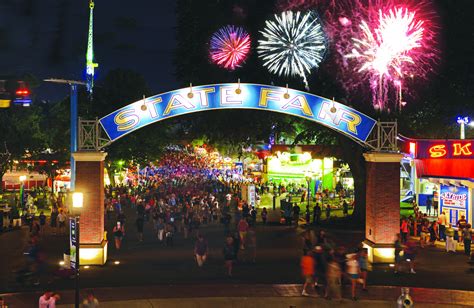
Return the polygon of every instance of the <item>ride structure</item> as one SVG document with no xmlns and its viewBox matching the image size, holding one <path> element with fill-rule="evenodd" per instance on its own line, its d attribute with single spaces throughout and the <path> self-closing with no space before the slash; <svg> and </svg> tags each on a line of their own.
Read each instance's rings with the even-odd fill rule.
<svg viewBox="0 0 474 308">
<path fill-rule="evenodd" d="M 98 67 L 98 63 L 94 62 L 93 39 L 93 12 L 95 5 L 94 1 L 90 0 L 89 3 L 90 14 L 89 19 L 88 42 L 87 46 L 86 59 L 86 77 L 87 91 L 90 98 L 92 98 L 94 83 L 95 68 Z"/>
</svg>

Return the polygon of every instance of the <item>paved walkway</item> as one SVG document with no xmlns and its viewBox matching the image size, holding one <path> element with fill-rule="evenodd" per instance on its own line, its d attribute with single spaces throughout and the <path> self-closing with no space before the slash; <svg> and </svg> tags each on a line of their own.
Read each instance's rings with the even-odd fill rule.
<svg viewBox="0 0 474 308">
<path fill-rule="evenodd" d="M 235 307 L 238 302 L 240 307 L 289 307 L 293 306 L 300 307 L 309 307 L 308 305 L 327 307 L 341 304 L 340 300 L 325 300 L 313 291 L 311 297 L 305 298 L 301 296 L 301 285 L 259 285 L 237 284 L 230 285 L 212 284 L 184 284 L 182 285 L 158 285 L 142 287 L 131 287 L 99 288 L 94 290 L 96 297 L 103 303 L 107 303 L 106 307 L 176 307 L 180 303 L 184 304 L 179 308 L 190 307 Z M 474 292 L 464 291 L 453 291 L 432 289 L 414 288 L 410 290 L 414 303 L 421 304 L 435 304 L 445 306 L 450 305 L 474 307 Z M 348 300 L 350 293 L 349 287 L 344 288 L 342 305 L 350 307 L 393 307 L 400 293 L 400 287 L 370 287 L 368 292 L 359 292 L 360 301 L 355 302 Z M 42 293 L 23 293 L 21 294 L 12 294 L 4 296 L 11 307 L 32 307 Z M 66 306 L 74 303 L 74 290 L 61 291 L 61 304 Z"/>
<path fill-rule="evenodd" d="M 299 263 L 301 252 L 301 239 L 299 235 L 304 229 L 275 224 L 266 226 L 257 225 L 257 263 L 248 262 L 247 250 L 239 255 L 240 260 L 235 268 L 234 277 L 230 279 L 225 276 L 223 265 L 222 250 L 224 234 L 222 226 L 218 224 L 209 225 L 201 228 L 209 242 L 210 250 L 209 260 L 204 269 L 197 268 L 193 256 L 193 239 L 184 239 L 180 233 L 175 238 L 174 247 L 166 247 L 158 243 L 150 223 L 145 224 L 145 240 L 141 244 L 137 240 L 134 224 L 135 216 L 132 210 L 126 209 L 128 219 L 126 223 L 127 232 L 122 251 L 117 251 L 113 246 L 113 241 L 109 242 L 109 262 L 103 267 L 81 268 L 81 287 L 102 290 L 113 288 L 111 293 L 122 293 L 119 288 L 125 286 L 134 290 L 154 290 L 145 296 L 131 297 L 125 297 L 118 300 L 150 299 L 159 298 L 160 291 L 171 285 L 180 290 L 179 294 L 195 289 L 202 285 L 208 286 L 214 293 L 191 294 L 187 297 L 205 296 L 212 297 L 250 297 L 247 293 L 235 295 L 231 292 L 216 293 L 218 289 L 229 290 L 246 286 L 284 284 L 289 285 L 301 283 Z M 449 254 L 438 248 L 421 248 L 417 258 L 417 275 L 402 273 L 396 276 L 388 266 L 376 266 L 369 274 L 369 294 L 381 292 L 377 286 L 401 286 L 474 291 L 474 274 L 468 274 L 467 257 L 460 253 Z M 42 241 L 41 245 L 47 261 L 47 272 L 43 277 L 39 286 L 24 286 L 17 284 L 13 271 L 22 265 L 28 237 L 26 228 L 0 235 L 0 293 L 19 292 L 39 292 L 48 287 L 65 295 L 64 300 L 65 304 L 68 292 L 74 288 L 74 280 L 54 278 L 51 274 L 57 268 L 63 252 L 68 245 L 67 235 L 55 236 L 48 234 Z M 330 223 L 325 226 L 331 239 L 338 244 L 350 248 L 356 247 L 364 238 L 364 230 L 336 229 Z M 117 300 L 105 293 L 98 297 L 104 301 Z M 400 289 L 396 289 L 390 298 L 395 299 L 398 295 Z M 33 293 L 29 303 L 34 302 L 38 295 Z M 272 297 L 265 292 L 259 296 Z M 445 295 L 447 290 L 435 292 Z M 292 296 L 299 296 L 299 292 L 295 291 Z M 111 230 L 111 224 L 107 224 L 107 230 Z M 120 261 L 118 265 L 113 264 L 115 260 Z M 383 297 L 367 299 L 386 299 Z"/>
</svg>

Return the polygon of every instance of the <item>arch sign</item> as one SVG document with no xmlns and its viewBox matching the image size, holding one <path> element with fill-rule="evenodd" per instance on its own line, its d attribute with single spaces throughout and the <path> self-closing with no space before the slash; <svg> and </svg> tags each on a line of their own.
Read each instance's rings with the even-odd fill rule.
<svg viewBox="0 0 474 308">
<path fill-rule="evenodd" d="M 228 83 L 184 88 L 152 96 L 123 107 L 98 120 L 112 142 L 140 128 L 150 124 L 181 115 L 208 110 L 235 109 L 243 109 L 266 110 L 301 117 L 318 123 L 333 129 L 361 143 L 365 143 L 377 121 L 352 108 L 325 98 L 297 90 L 274 86 L 256 84 Z"/>
</svg>

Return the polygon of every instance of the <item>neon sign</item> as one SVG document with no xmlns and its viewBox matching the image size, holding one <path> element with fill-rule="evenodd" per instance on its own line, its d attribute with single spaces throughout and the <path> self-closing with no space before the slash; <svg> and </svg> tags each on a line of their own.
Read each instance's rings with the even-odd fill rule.
<svg viewBox="0 0 474 308">
<path fill-rule="evenodd" d="M 123 107 L 98 120 L 112 142 L 144 126 L 173 117 L 200 111 L 226 109 L 244 109 L 265 110 L 287 114 L 304 118 L 318 123 L 338 131 L 359 142 L 365 142 L 376 124 L 375 120 L 354 109 L 334 101 L 308 93 L 291 89 L 267 85 L 252 84 L 230 83 L 185 88 L 145 98 Z"/>
<path fill-rule="evenodd" d="M 451 151 L 450 156 L 455 157 L 473 157 L 472 146 L 471 142 L 466 143 L 456 142 L 451 142 L 451 144 L 436 144 L 431 146 L 428 150 L 430 158 L 441 158 L 446 157 L 449 151 Z"/>
</svg>

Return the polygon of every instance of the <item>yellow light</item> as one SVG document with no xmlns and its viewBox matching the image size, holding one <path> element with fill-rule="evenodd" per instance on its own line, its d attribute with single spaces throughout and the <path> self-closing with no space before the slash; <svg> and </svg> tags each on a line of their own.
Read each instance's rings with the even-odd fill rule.
<svg viewBox="0 0 474 308">
<path fill-rule="evenodd" d="M 395 267 L 395 264 L 389 264 L 389 267 Z"/>
<path fill-rule="evenodd" d="M 86 269 L 89 269 L 91 267 L 87 265 L 83 267 Z"/>
<path fill-rule="evenodd" d="M 19 177 L 20 182 L 22 182 L 26 181 L 26 177 L 27 176 L 23 175 Z"/>
<path fill-rule="evenodd" d="M 61 266 L 62 266 L 66 263 L 64 261 L 60 261 L 59 264 Z"/>
<path fill-rule="evenodd" d="M 83 193 L 78 192 L 74 192 L 76 193 L 73 193 L 73 207 L 76 208 L 82 208 L 83 206 Z"/>
<path fill-rule="evenodd" d="M 116 265 L 119 265 L 120 263 L 120 261 L 114 261 L 115 266 Z"/>
</svg>

